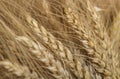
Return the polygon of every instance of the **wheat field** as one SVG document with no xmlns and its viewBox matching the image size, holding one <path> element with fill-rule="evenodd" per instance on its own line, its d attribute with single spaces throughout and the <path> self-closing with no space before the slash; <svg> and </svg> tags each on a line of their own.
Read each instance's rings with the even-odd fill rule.
<svg viewBox="0 0 120 79">
<path fill-rule="evenodd" d="M 120 79 L 120 11 L 120 0 L 0 0 L 0 79 Z"/>
</svg>

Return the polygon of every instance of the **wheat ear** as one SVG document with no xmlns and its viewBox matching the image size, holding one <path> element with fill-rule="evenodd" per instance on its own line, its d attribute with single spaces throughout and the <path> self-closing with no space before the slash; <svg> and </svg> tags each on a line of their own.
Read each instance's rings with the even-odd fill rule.
<svg viewBox="0 0 120 79">
<path fill-rule="evenodd" d="M 71 69 L 72 69 L 73 72 L 75 72 L 77 77 L 79 77 L 79 73 L 81 72 L 80 68 L 78 69 L 77 70 L 76 66 L 81 67 L 81 65 L 76 63 L 76 62 L 73 61 L 74 58 L 70 50 L 61 43 L 60 41 L 56 40 L 56 38 L 50 33 L 40 24 L 40 25 L 39 27 L 37 21 L 29 16 L 30 17 L 27 17 L 28 22 L 32 25 L 34 30 L 39 37 L 43 39 L 43 41 L 55 52 L 53 53 L 59 57 L 61 57 L 60 61 L 61 60 L 64 61 L 65 64 Z M 75 58 L 76 61 L 80 63 L 77 58 L 76 60 Z M 69 63 L 69 67 L 68 65 Z"/>
<path fill-rule="evenodd" d="M 109 29 L 110 31 L 110 35 L 111 43 L 110 50 L 109 50 L 111 54 L 112 57 L 111 57 L 110 61 L 112 61 L 112 65 L 111 66 L 113 74 L 112 76 L 114 76 L 111 78 L 116 79 L 120 77 L 120 75 L 119 77 L 120 73 L 119 63 L 120 63 L 118 60 L 120 56 L 118 52 L 120 51 L 119 49 L 120 39 L 120 25 L 119 27 L 120 23 L 119 20 L 120 22 L 120 13 L 117 13 L 117 15 L 114 20 L 113 23 Z M 114 39 L 113 37 L 114 35 Z M 110 66 L 110 63 L 109 64 Z"/>
<path fill-rule="evenodd" d="M 48 69 L 51 73 L 52 71 L 51 76 L 52 76 L 57 79 L 69 79 L 70 75 L 68 73 L 70 72 L 67 72 L 67 70 L 63 68 L 62 63 L 58 60 L 56 60 L 52 54 L 52 52 L 51 52 L 47 49 L 41 44 L 37 41 L 35 42 L 29 38 L 28 38 L 24 36 L 18 36 L 16 39 L 29 47 L 31 53 L 36 57 L 38 58 L 36 59 L 40 60 L 38 61 L 44 63 L 43 66 L 43 68 Z M 46 73 L 48 72 L 47 70 Z"/>
<path fill-rule="evenodd" d="M 91 58 L 93 59 L 89 61 L 92 62 L 94 64 L 100 65 L 98 66 L 102 68 L 102 69 L 100 72 L 103 70 L 103 73 L 104 75 L 105 73 L 106 75 L 107 73 L 104 72 L 105 66 L 106 66 L 104 61 L 106 61 L 104 56 L 104 58 L 101 57 L 103 53 L 101 51 L 101 46 L 103 50 L 106 50 L 108 44 L 106 44 L 107 40 L 109 40 L 108 38 L 104 40 L 106 40 L 105 42 L 100 38 L 104 38 L 108 37 L 106 32 L 102 29 L 104 28 L 100 26 L 102 26 L 100 23 L 100 16 L 98 16 L 98 14 L 94 11 L 95 10 L 91 8 L 91 4 L 89 2 L 88 0 L 87 3 L 86 3 L 88 7 L 88 8 L 85 9 L 88 10 L 89 13 L 92 18 L 92 22 L 93 21 L 95 22 L 95 26 L 94 24 L 92 27 L 90 27 L 92 31 L 94 27 L 95 29 L 94 35 L 93 32 L 90 33 L 87 28 L 89 27 L 85 26 L 81 26 L 83 25 L 79 23 L 81 23 L 79 17 L 79 13 L 74 13 L 78 11 L 72 11 L 74 10 L 70 8 L 72 7 L 68 7 L 70 6 L 69 3 L 67 8 L 65 8 L 65 12 L 68 22 L 69 23 L 71 24 L 71 28 L 74 28 L 76 33 L 79 35 L 78 39 L 79 38 L 83 44 L 83 47 L 84 45 L 86 51 L 89 53 L 86 53 L 90 56 L 94 56 L 94 58 Z M 98 42 L 99 39 L 99 43 L 103 43 L 100 45 L 96 46 L 96 45 Z M 106 71 L 110 73 L 109 70 L 106 69 Z M 96 69 L 98 72 L 99 70 L 98 68 L 98 70 Z M 108 74 L 108 75 L 108 76 L 110 75 L 112 74 Z M 107 56 L 107 55 L 108 54 L 104 55 Z M 91 20 L 90 18 L 89 21 Z M 79 37 L 82 36 L 84 37 Z M 106 52 L 108 51 L 103 51 Z M 94 36 L 94 40 L 93 38 Z M 102 31 L 104 32 L 101 32 Z M 97 35 L 99 36 L 96 36 Z M 98 39 L 95 39 L 96 38 Z"/>
<path fill-rule="evenodd" d="M 4 71 L 6 75 L 12 75 L 10 74 L 15 75 L 18 77 L 22 77 L 21 78 L 23 77 L 23 79 L 39 79 L 37 75 L 34 75 L 37 73 L 32 72 L 34 73 L 31 73 L 28 67 L 20 65 L 20 64 L 9 62 L 11 61 L 5 60 L 4 61 L 0 61 L 0 67 L 2 67 L 6 69 L 6 71 Z M 1 73 L 2 73 L 2 72 L 1 71 Z M 1 78 L 2 78 L 2 77 L 1 76 Z"/>
</svg>

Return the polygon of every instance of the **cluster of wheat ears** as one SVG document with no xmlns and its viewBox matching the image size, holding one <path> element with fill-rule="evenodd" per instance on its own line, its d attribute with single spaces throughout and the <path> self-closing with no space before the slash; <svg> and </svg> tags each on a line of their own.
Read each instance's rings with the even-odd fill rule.
<svg viewBox="0 0 120 79">
<path fill-rule="evenodd" d="M 120 5 L 119 0 L 0 0 L 0 79 L 120 79 L 120 15 L 119 11 Z"/>
</svg>

